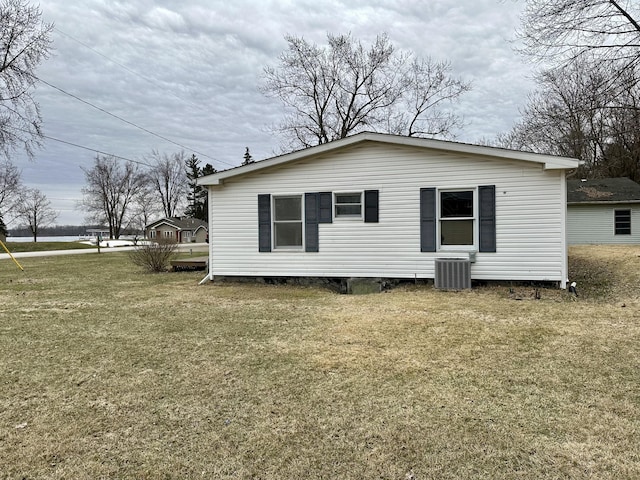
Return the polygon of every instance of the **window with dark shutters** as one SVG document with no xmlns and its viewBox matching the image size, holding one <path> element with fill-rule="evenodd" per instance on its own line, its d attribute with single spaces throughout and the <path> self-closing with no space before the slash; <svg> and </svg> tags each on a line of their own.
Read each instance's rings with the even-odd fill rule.
<svg viewBox="0 0 640 480">
<path fill-rule="evenodd" d="M 332 192 L 319 192 L 319 208 L 318 223 L 332 223 Z"/>
<path fill-rule="evenodd" d="M 479 198 L 479 252 L 496 252 L 496 215 L 495 186 L 491 185 L 487 186 L 478 186 Z"/>
<path fill-rule="evenodd" d="M 271 196 L 268 194 L 260 194 L 258 197 L 258 212 L 259 234 L 259 252 L 271 252 Z"/>
<path fill-rule="evenodd" d="M 420 240 L 421 252 L 436 252 L 436 218 L 437 214 L 436 209 L 436 188 L 420 188 Z"/>
<path fill-rule="evenodd" d="M 319 230 L 318 226 L 320 206 L 320 193 L 305 193 L 305 252 L 319 252 Z"/>
<path fill-rule="evenodd" d="M 379 190 L 365 190 L 364 195 L 365 210 L 364 223 L 379 223 Z"/>
</svg>

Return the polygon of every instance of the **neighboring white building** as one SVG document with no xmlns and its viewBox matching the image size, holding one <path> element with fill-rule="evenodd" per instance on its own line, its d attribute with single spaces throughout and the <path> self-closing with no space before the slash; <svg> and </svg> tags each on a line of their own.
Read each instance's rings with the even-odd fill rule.
<svg viewBox="0 0 640 480">
<path fill-rule="evenodd" d="M 567 219 L 568 244 L 640 244 L 640 185 L 627 178 L 608 178 L 591 180 L 571 180 L 567 182 L 568 221 Z"/>
<path fill-rule="evenodd" d="M 436 275 L 436 259 L 469 259 L 470 276 L 475 280 L 552 281 L 564 287 L 567 279 L 566 212 L 566 170 L 577 168 L 578 160 L 445 141 L 371 133 L 361 133 L 344 139 L 220 172 L 198 179 L 209 191 L 210 257 L 210 279 L 221 276 L 433 279 Z"/>
</svg>

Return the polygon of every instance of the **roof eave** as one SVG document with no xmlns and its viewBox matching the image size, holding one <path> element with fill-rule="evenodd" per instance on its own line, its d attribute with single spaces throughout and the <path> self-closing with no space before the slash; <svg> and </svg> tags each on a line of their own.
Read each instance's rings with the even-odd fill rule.
<svg viewBox="0 0 640 480">
<path fill-rule="evenodd" d="M 415 137 L 408 137 L 368 132 L 364 132 L 349 137 L 301 150 L 219 172 L 197 179 L 197 185 L 212 186 L 223 184 L 225 179 L 257 171 L 300 159 L 318 155 L 355 144 L 367 141 L 372 141 L 395 145 L 400 145 L 490 157 L 529 162 L 540 164 L 546 170 L 563 170 L 577 168 L 581 163 L 576 159 L 484 146 Z"/>
<path fill-rule="evenodd" d="M 566 205 L 602 205 L 625 204 L 640 204 L 640 200 L 636 199 L 637 200 L 616 200 L 598 201 L 594 200 L 580 201 L 568 201 Z"/>
</svg>

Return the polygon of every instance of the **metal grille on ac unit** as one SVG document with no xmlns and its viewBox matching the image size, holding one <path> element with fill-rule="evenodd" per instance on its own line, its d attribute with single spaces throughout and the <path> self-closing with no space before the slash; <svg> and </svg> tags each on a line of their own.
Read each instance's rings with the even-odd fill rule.
<svg viewBox="0 0 640 480">
<path fill-rule="evenodd" d="M 471 289 L 471 262 L 467 259 L 461 259 L 443 258 L 441 259 L 435 259 L 435 275 L 434 282 L 435 288 L 449 290 Z"/>
</svg>

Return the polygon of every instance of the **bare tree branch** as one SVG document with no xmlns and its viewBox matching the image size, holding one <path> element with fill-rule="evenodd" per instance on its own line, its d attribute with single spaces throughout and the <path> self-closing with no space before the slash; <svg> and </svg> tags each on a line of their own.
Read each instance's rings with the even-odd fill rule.
<svg viewBox="0 0 640 480">
<path fill-rule="evenodd" d="M 182 210 L 184 199 L 187 194 L 187 178 L 184 166 L 187 159 L 185 153 L 181 152 L 170 155 L 166 154 L 161 154 L 154 149 L 147 160 L 152 164 L 147 173 L 147 177 L 160 202 L 163 212 L 166 217 L 174 217 L 178 212 Z"/>
<path fill-rule="evenodd" d="M 379 35 L 368 49 L 349 35 L 328 35 L 327 47 L 319 47 L 299 37 L 287 36 L 288 49 L 280 55 L 278 67 L 265 67 L 262 93 L 279 99 L 286 107 L 283 123 L 273 129 L 285 137 L 283 144 L 284 150 L 304 148 L 342 138 L 362 130 L 380 131 L 418 136 L 453 136 L 453 129 L 461 125 L 461 118 L 448 109 L 470 86 L 462 80 L 450 77 L 450 64 L 443 62 L 435 62 L 430 59 L 415 59 L 410 53 L 396 52 L 387 35 Z"/>
<path fill-rule="evenodd" d="M 41 228 L 46 227 L 50 225 L 58 219 L 58 212 L 53 209 L 50 202 L 44 193 L 37 189 L 27 189 L 22 192 L 17 208 L 16 206 L 17 215 L 16 219 L 23 222 L 28 228 L 33 236 L 33 241 L 37 242 L 38 234 Z"/>
<path fill-rule="evenodd" d="M 120 163 L 116 158 L 97 155 L 93 167 L 87 169 L 83 168 L 87 185 L 82 189 L 83 197 L 81 204 L 93 220 L 108 223 L 110 238 L 115 239 L 119 238 L 121 231 L 126 225 L 130 217 L 130 207 L 137 193 L 142 189 L 145 179 L 138 166 L 130 162 Z"/>
<path fill-rule="evenodd" d="M 0 153 L 6 156 L 17 150 L 24 150 L 29 156 L 33 156 L 35 148 L 39 147 L 42 136 L 42 121 L 38 105 L 32 95 L 35 82 L 34 71 L 39 64 L 50 55 L 51 45 L 50 35 L 54 25 L 41 22 L 41 12 L 39 8 L 31 5 L 25 0 L 0 0 Z"/>
</svg>

